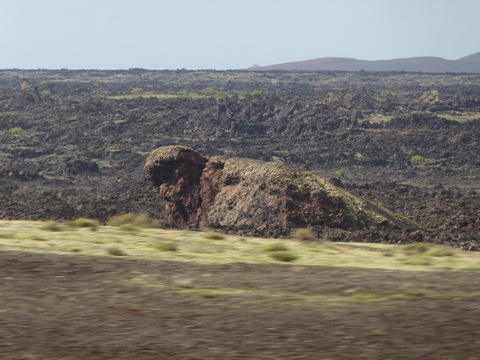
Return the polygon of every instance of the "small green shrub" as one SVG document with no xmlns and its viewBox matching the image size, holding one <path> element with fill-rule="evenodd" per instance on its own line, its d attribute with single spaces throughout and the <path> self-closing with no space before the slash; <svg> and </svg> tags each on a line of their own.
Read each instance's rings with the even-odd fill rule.
<svg viewBox="0 0 480 360">
<path fill-rule="evenodd" d="M 432 262 L 429 258 L 422 256 L 414 256 L 409 258 L 400 260 L 405 264 L 408 265 L 424 266 L 428 266 L 432 264 Z"/>
<path fill-rule="evenodd" d="M 176 243 L 171 241 L 166 241 L 164 242 L 160 242 L 156 244 L 153 246 L 156 250 L 166 252 L 174 252 L 178 251 L 178 247 Z"/>
<path fill-rule="evenodd" d="M 304 241 L 314 241 L 318 239 L 311 229 L 305 228 L 300 228 L 298 229 L 294 229 L 292 233 L 293 237 L 295 240 Z"/>
<path fill-rule="evenodd" d="M 416 155 L 411 158 L 411 164 L 416 165 L 423 165 L 425 163 L 425 159 L 424 157 L 419 155 Z"/>
<path fill-rule="evenodd" d="M 467 267 L 459 269 L 458 271 L 473 272 L 480 271 L 480 265 L 479 267 L 471 266 L 472 267 Z"/>
<path fill-rule="evenodd" d="M 444 246 L 439 246 L 434 248 L 430 251 L 428 253 L 430 256 L 439 257 L 454 256 L 455 254 L 454 250 L 448 247 Z"/>
<path fill-rule="evenodd" d="M 137 233 L 139 232 L 139 228 L 133 224 L 129 223 L 124 223 L 126 224 L 121 224 L 119 227 L 120 230 L 133 234 Z"/>
<path fill-rule="evenodd" d="M 136 87 L 132 89 L 131 92 L 132 95 L 140 95 L 146 91 L 142 88 Z"/>
<path fill-rule="evenodd" d="M 295 254 L 288 251 L 276 251 L 270 253 L 270 257 L 276 260 L 284 262 L 290 262 L 294 261 L 298 259 L 298 256 Z"/>
<path fill-rule="evenodd" d="M 227 93 L 222 91 L 219 91 L 215 93 L 214 97 L 218 100 L 219 100 L 223 99 L 227 97 Z"/>
<path fill-rule="evenodd" d="M 110 217 L 107 220 L 107 225 L 111 226 L 118 227 L 121 225 L 129 223 L 133 223 L 136 216 L 136 214 L 132 213 L 124 213 L 126 214 L 122 214 Z"/>
<path fill-rule="evenodd" d="M 24 237 L 23 238 L 27 240 L 42 241 L 46 241 L 48 240 L 37 235 L 28 235 Z"/>
<path fill-rule="evenodd" d="M 41 230 L 56 232 L 62 231 L 64 230 L 64 226 L 61 224 L 55 221 L 48 221 L 43 225 L 41 226 Z"/>
<path fill-rule="evenodd" d="M 411 256 L 415 255 L 424 254 L 429 250 L 435 245 L 428 243 L 413 243 L 415 244 L 410 244 L 403 246 L 403 252 L 407 255 Z"/>
<path fill-rule="evenodd" d="M 143 213 L 138 214 L 132 213 L 126 213 L 110 217 L 107 221 L 107 225 L 117 227 L 119 227 L 124 224 L 132 224 L 139 227 L 146 228 L 155 228 L 159 227 L 158 221 L 152 219 L 149 214 Z"/>
<path fill-rule="evenodd" d="M 0 238 L 5 239 L 13 239 L 15 238 L 15 234 L 11 233 L 2 233 L 4 234 L 0 234 Z"/>
<path fill-rule="evenodd" d="M 203 95 L 210 96 L 211 96 L 215 95 L 217 91 L 216 90 L 214 87 L 209 87 L 199 92 Z"/>
<path fill-rule="evenodd" d="M 273 243 L 263 249 L 264 252 L 270 252 L 285 251 L 289 251 L 290 249 L 285 245 L 281 243 Z"/>
<path fill-rule="evenodd" d="M 145 228 L 156 227 L 158 227 L 158 223 L 152 219 L 151 218 L 149 214 L 145 213 L 140 213 L 135 216 L 134 220 L 134 224 L 137 226 Z"/>
<path fill-rule="evenodd" d="M 19 132 L 23 132 L 24 130 L 23 128 L 19 127 L 12 127 L 14 128 L 10 128 L 9 131 L 10 132 L 15 133 Z"/>
<path fill-rule="evenodd" d="M 396 93 L 389 90 L 382 90 L 380 96 L 385 99 L 391 98 L 396 96 L 397 95 Z"/>
<path fill-rule="evenodd" d="M 340 169 L 336 171 L 335 170 L 335 174 L 339 176 L 343 176 L 349 171 L 346 169 Z"/>
<path fill-rule="evenodd" d="M 116 256 L 125 256 L 126 254 L 119 248 L 115 246 L 111 246 L 107 248 L 106 251 L 109 255 Z"/>
<path fill-rule="evenodd" d="M 85 218 L 76 218 L 72 223 L 73 226 L 84 228 L 89 228 L 94 231 L 97 230 L 100 225 L 100 223 L 96 220 Z"/>
<path fill-rule="evenodd" d="M 213 232 L 209 232 L 211 233 L 206 233 L 202 236 L 206 239 L 215 240 L 221 240 L 225 239 L 225 237 L 224 235 Z"/>
<path fill-rule="evenodd" d="M 259 96 L 263 95 L 263 91 L 259 90 L 255 90 L 251 92 L 251 95 L 254 96 Z"/>
</svg>

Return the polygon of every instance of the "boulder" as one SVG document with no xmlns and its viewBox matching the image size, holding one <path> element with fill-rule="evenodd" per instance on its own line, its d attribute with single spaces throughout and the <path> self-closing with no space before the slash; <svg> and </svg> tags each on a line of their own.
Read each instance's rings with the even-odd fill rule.
<svg viewBox="0 0 480 360">
<path fill-rule="evenodd" d="M 251 159 L 215 157 L 209 158 L 189 148 L 181 146 L 166 146 L 154 150 L 149 156 L 145 164 L 146 176 L 159 191 L 160 196 L 166 201 L 169 224 L 179 228 L 213 228 L 221 231 L 246 235 L 265 236 L 284 236 L 290 234 L 292 229 L 309 227 L 318 232 L 325 227 L 349 230 L 356 230 L 374 227 L 408 227 L 412 226 L 396 217 L 389 211 L 356 196 L 334 185 L 329 181 L 307 172 L 280 162 L 265 162 Z"/>
</svg>

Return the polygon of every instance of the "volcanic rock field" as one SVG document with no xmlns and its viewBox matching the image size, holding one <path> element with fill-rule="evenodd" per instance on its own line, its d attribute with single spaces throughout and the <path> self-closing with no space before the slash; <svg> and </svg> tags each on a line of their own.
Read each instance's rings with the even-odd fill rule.
<svg viewBox="0 0 480 360">
<path fill-rule="evenodd" d="M 335 241 L 404 243 L 428 241 L 478 251 L 480 240 L 480 74 L 371 73 L 354 72 L 154 71 L 131 69 L 126 71 L 0 70 L 0 219 L 65 220 L 86 217 L 104 221 L 111 216 L 124 213 L 146 213 L 161 220 L 165 227 L 192 226 L 173 222 L 158 191 L 145 176 L 145 161 L 154 149 L 172 145 L 189 147 L 206 157 L 241 158 L 280 163 L 312 173 L 339 189 L 387 210 L 398 222 L 410 226 L 315 226 L 316 235 Z M 253 219 L 242 233 L 265 236 L 277 234 Z M 219 230 L 235 232 L 239 229 L 222 226 Z"/>
</svg>

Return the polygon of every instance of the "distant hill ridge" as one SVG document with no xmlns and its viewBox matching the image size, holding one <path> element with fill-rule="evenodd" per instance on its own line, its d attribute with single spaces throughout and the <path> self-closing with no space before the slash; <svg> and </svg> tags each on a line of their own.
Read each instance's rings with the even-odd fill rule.
<svg viewBox="0 0 480 360">
<path fill-rule="evenodd" d="M 332 57 L 321 58 L 303 61 L 285 63 L 267 66 L 254 66 L 249 70 L 294 70 L 317 71 L 327 70 L 328 71 L 392 71 L 423 72 L 440 73 L 444 72 L 463 73 L 480 73 L 480 52 L 455 60 L 449 60 L 437 57 L 415 57 L 398 59 L 369 61 L 350 58 Z"/>
</svg>

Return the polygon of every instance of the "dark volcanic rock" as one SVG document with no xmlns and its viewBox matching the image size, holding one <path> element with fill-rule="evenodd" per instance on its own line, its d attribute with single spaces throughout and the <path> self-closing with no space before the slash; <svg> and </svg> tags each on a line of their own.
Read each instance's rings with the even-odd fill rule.
<svg viewBox="0 0 480 360">
<path fill-rule="evenodd" d="M 66 175 L 75 175 L 84 174 L 89 175 L 100 174 L 100 170 L 98 164 L 92 161 L 87 161 L 76 159 L 72 160 L 69 160 L 66 162 L 64 171 Z"/>
<path fill-rule="evenodd" d="M 302 227 L 320 228 L 324 227 L 354 230 L 372 227 L 408 227 L 408 225 L 395 218 L 387 211 L 349 193 L 314 175 L 279 162 L 266 162 L 250 159 L 214 157 L 209 159 L 189 148 L 178 146 L 167 146 L 156 149 L 148 158 L 145 167 L 148 179 L 159 189 L 160 195 L 166 200 L 169 222 L 176 227 L 209 227 L 231 232 L 264 236 L 288 235 L 292 229 Z"/>
</svg>

